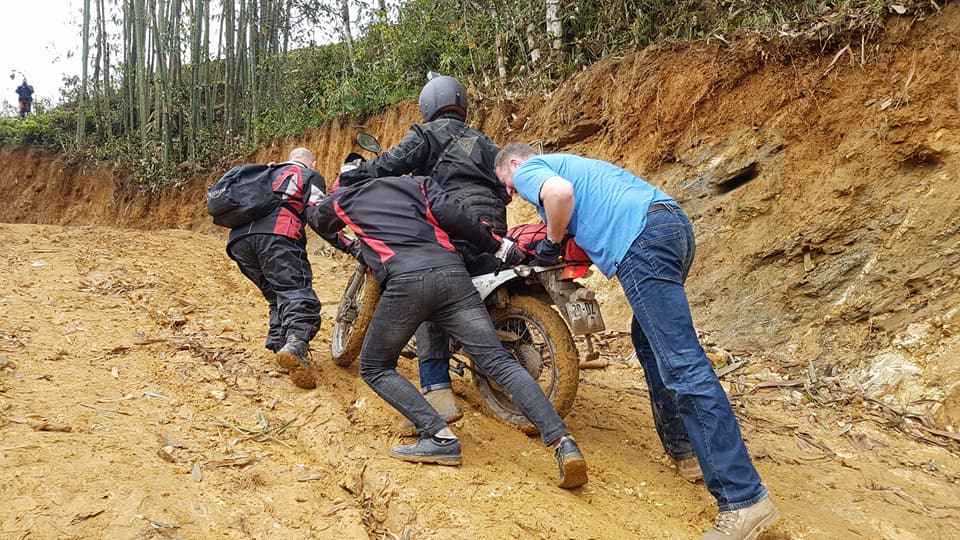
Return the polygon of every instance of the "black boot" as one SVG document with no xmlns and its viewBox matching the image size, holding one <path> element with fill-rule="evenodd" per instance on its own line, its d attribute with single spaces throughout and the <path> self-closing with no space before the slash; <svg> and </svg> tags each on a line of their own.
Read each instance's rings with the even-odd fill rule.
<svg viewBox="0 0 960 540">
<path fill-rule="evenodd" d="M 559 469 L 559 487 L 569 489 L 579 487 L 587 483 L 587 465 L 585 459 L 572 436 L 567 435 L 561 438 L 554 448 L 556 458 Z"/>
<path fill-rule="evenodd" d="M 290 378 L 295 385 L 301 388 L 308 389 L 312 389 L 316 387 L 316 380 L 311 362 L 308 346 L 306 342 L 294 336 L 289 336 L 285 344 L 276 354 L 276 362 L 282 367 L 290 370 Z"/>
<path fill-rule="evenodd" d="M 415 444 L 394 446 L 390 452 L 390 456 L 404 461 L 420 463 L 431 463 L 456 466 L 461 464 L 462 459 L 460 443 L 458 439 L 446 439 L 424 436 Z"/>
</svg>

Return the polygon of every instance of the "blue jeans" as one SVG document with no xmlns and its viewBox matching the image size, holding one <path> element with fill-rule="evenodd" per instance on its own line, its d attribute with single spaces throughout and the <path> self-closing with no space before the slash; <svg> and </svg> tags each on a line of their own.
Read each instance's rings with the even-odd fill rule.
<svg viewBox="0 0 960 540">
<path fill-rule="evenodd" d="M 421 390 L 425 393 L 435 390 L 452 388 L 452 383 L 449 371 L 449 362 L 451 357 L 448 334 L 436 324 L 431 322 L 423 322 L 415 333 L 416 339 L 417 355 L 419 362 L 419 377 Z"/>
<path fill-rule="evenodd" d="M 698 340 L 683 285 L 694 258 L 695 246 L 692 224 L 678 206 L 658 204 L 650 208 L 645 229 L 636 239 L 618 266 L 618 278 L 634 313 L 632 324 L 633 343 L 644 370 L 649 390 L 656 428 L 666 452 L 676 459 L 697 455 L 707 488 L 716 499 L 721 511 L 737 510 L 752 505 L 765 497 L 767 493 L 744 445 L 738 423 L 727 397 Z"/>
</svg>

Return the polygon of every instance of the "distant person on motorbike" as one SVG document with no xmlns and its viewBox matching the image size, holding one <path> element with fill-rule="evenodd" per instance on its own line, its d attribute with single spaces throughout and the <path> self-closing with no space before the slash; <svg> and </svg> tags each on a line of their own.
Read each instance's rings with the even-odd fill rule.
<svg viewBox="0 0 960 540">
<path fill-rule="evenodd" d="M 701 476 L 721 509 L 714 528 L 704 534 L 702 540 L 753 539 L 775 521 L 779 514 L 751 461 L 730 403 L 698 340 L 683 284 L 694 259 L 695 245 L 692 223 L 672 198 L 635 175 L 610 163 L 566 154 L 539 155 L 527 144 L 511 143 L 497 156 L 496 171 L 504 186 L 534 205 L 546 222 L 548 234 L 536 247 L 536 263 L 546 266 L 559 262 L 562 241 L 569 232 L 608 278 L 616 275 L 632 308 L 632 340 L 646 375 L 656 428 L 667 453 L 673 458 L 683 478 L 693 481 Z"/>
<path fill-rule="evenodd" d="M 462 461 L 460 443 L 445 420 L 415 387 L 395 370 L 400 352 L 421 324 L 430 321 L 457 340 L 474 362 L 477 369 L 503 387 L 526 417 L 537 427 L 544 443 L 553 448 L 559 466 L 561 487 L 574 488 L 587 482 L 586 462 L 562 420 L 535 380 L 502 345 L 490 317 L 453 243 L 463 240 L 511 265 L 526 257 L 511 240 L 498 237 L 468 206 L 428 176 L 375 178 L 338 189 L 314 207 L 308 208 L 304 217 L 314 230 L 330 234 L 348 226 L 360 241 L 360 257 L 373 272 L 383 291 L 370 323 L 360 355 L 360 373 L 367 385 L 411 422 L 421 437 L 415 444 L 395 446 L 389 455 L 405 461 L 457 465 Z"/>
<path fill-rule="evenodd" d="M 440 187 L 474 212 L 499 235 L 505 235 L 507 230 L 506 205 L 511 198 L 497 180 L 494 169 L 494 161 L 499 149 L 489 137 L 467 125 L 468 102 L 466 89 L 456 78 L 436 75 L 431 78 L 419 94 L 419 106 L 424 122 L 412 126 L 400 143 L 384 154 L 352 171 L 341 174 L 341 183 L 345 186 L 368 179 L 409 174 L 431 176 Z M 459 419 L 463 416 L 454 397 L 449 370 L 450 353 L 448 336 L 433 323 L 427 322 L 416 333 L 417 354 L 420 362 L 420 387 L 428 400 L 449 423 Z M 496 260 L 468 241 L 457 240 L 454 244 L 463 257 L 469 274 L 474 275 L 495 271 L 497 264 Z M 410 422 L 402 421 L 399 427 L 401 434 L 412 435 L 415 429 Z"/>
<path fill-rule="evenodd" d="M 21 85 L 15 90 L 18 95 L 19 105 L 19 114 L 20 118 L 25 118 L 31 111 L 34 91 L 33 87 L 29 85 L 26 79 L 24 78 Z"/>
<path fill-rule="evenodd" d="M 237 264 L 241 272 L 257 286 L 269 304 L 269 329 L 265 347 L 275 354 L 276 363 L 290 371 L 291 380 L 301 388 L 314 388 L 316 383 L 309 355 L 309 343 L 319 329 L 321 304 L 312 287 L 312 272 L 307 253 L 305 230 L 302 211 L 320 201 L 325 189 L 324 179 L 315 170 L 315 155 L 306 148 L 297 148 L 290 152 L 288 162 L 277 166 L 271 176 L 273 192 L 281 195 L 283 203 L 267 216 L 230 230 L 227 253 Z"/>
</svg>

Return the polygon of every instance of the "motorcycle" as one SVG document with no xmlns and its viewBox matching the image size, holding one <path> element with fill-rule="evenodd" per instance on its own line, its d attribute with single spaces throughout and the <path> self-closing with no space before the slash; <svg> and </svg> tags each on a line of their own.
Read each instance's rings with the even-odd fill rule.
<svg viewBox="0 0 960 540">
<path fill-rule="evenodd" d="M 572 409 L 579 383 L 579 354 L 573 336 L 584 336 L 588 361 L 599 356 L 593 349 L 592 335 L 606 329 L 594 293 L 576 280 L 590 274 L 590 261 L 581 259 L 549 267 L 520 265 L 473 277 L 472 281 L 488 309 L 502 344 L 524 367 L 538 383 L 562 418 Z M 359 260 L 341 298 L 334 323 L 331 350 L 333 362 L 347 368 L 358 356 L 380 295 L 379 285 L 363 262 Z M 469 371 L 487 413 L 529 433 L 535 430 L 502 388 L 478 370 L 462 355 L 458 344 L 451 342 L 451 370 L 462 377 Z M 361 132 L 356 141 L 365 150 L 379 154 L 381 147 L 374 137 Z M 412 357 L 412 345 L 408 345 L 405 356 Z"/>
</svg>

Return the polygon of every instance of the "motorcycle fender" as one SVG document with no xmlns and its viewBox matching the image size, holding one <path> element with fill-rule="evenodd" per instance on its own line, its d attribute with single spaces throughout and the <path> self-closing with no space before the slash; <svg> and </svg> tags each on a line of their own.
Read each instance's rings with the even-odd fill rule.
<svg viewBox="0 0 960 540">
<path fill-rule="evenodd" d="M 500 271 L 496 274 L 492 273 L 476 276 L 472 278 L 473 284 L 484 301 L 489 296 L 503 284 L 518 278 L 519 276 L 514 269 Z"/>
</svg>

